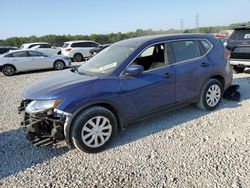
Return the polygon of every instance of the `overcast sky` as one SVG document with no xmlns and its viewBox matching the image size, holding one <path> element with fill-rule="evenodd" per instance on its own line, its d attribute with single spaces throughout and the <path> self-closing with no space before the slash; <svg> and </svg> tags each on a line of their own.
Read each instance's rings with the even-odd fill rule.
<svg viewBox="0 0 250 188">
<path fill-rule="evenodd" d="M 190 0 L 188 1 L 178 0 L 100 0 L 0 0 L 0 39 L 16 36 L 26 36 L 35 35 L 40 36 L 48 34 L 72 34 L 70 35 L 83 34 L 121 32 L 133 31 L 137 29 L 147 29 L 151 28 L 155 30 L 166 30 L 172 28 L 181 29 L 180 19 L 184 20 L 184 28 L 191 28 L 195 27 L 195 15 L 199 13 L 199 26 L 206 26 L 227 25 L 233 23 L 250 21 L 250 15 L 249 10 L 250 4 L 250 0 L 211 0 L 207 1 L 197 0 Z"/>
</svg>

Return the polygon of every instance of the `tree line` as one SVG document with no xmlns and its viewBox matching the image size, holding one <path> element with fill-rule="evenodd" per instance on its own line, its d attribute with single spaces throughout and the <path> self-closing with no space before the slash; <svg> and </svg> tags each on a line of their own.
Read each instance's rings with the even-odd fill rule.
<svg viewBox="0 0 250 188">
<path fill-rule="evenodd" d="M 122 40 L 130 38 L 149 35 L 162 34 L 183 33 L 216 33 L 222 30 L 234 29 L 236 27 L 243 24 L 248 25 L 250 25 L 250 20 L 249 22 L 232 24 L 228 26 L 203 27 L 196 28 L 192 29 L 187 29 L 183 31 L 181 30 L 172 29 L 166 30 L 161 30 L 155 31 L 151 29 L 146 30 L 138 29 L 134 32 L 121 33 L 121 32 L 116 33 L 104 34 L 79 35 L 47 35 L 39 37 L 35 36 L 25 37 L 14 37 L 8 38 L 5 40 L 0 40 L 0 46 L 3 45 L 7 45 L 19 47 L 24 43 L 39 42 L 47 42 L 55 46 L 62 46 L 64 42 L 74 40 L 92 40 L 97 42 L 101 44 L 109 43 L 113 43 Z"/>
</svg>

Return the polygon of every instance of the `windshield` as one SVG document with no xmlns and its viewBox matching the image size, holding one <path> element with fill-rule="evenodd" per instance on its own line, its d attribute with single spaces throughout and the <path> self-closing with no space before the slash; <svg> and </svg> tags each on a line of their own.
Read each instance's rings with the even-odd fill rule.
<svg viewBox="0 0 250 188">
<path fill-rule="evenodd" d="M 133 47 L 123 46 L 110 46 L 102 51 L 97 55 L 92 58 L 88 61 L 78 68 L 78 72 L 81 74 L 98 75 L 102 75 L 111 73 L 128 57 L 134 49 Z"/>
</svg>

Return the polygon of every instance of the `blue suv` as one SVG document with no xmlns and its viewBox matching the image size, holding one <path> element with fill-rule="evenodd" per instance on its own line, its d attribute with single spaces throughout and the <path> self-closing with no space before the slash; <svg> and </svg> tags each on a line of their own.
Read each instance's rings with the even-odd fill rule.
<svg viewBox="0 0 250 188">
<path fill-rule="evenodd" d="M 174 109 L 189 104 L 195 103 L 203 110 L 214 110 L 219 104 L 225 90 L 232 84 L 232 71 L 224 55 L 223 45 L 212 36 L 200 34 L 184 34 L 182 35 L 159 35 L 142 37 L 125 40 L 116 43 L 107 48 L 78 68 L 63 71 L 44 80 L 34 83 L 23 92 L 21 105 L 19 111 L 23 111 L 24 117 L 22 124 L 25 128 L 28 137 L 35 146 L 42 146 L 64 140 L 68 145 L 87 152 L 98 152 L 108 145 L 115 136 L 118 129 L 125 129 L 127 125 L 139 119 L 148 117 L 160 111 Z"/>
</svg>

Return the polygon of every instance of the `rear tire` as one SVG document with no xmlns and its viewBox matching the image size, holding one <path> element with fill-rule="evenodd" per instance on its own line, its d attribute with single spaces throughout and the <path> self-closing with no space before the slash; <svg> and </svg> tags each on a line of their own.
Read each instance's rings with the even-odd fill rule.
<svg viewBox="0 0 250 188">
<path fill-rule="evenodd" d="M 91 153 L 96 153 L 104 149 L 113 139 L 116 136 L 117 132 L 117 120 L 113 113 L 107 109 L 103 107 L 101 107 L 95 106 L 97 107 L 92 107 L 80 113 L 73 122 L 72 124 L 71 131 L 71 140 L 74 146 L 80 151 Z"/>
<path fill-rule="evenodd" d="M 61 70 L 65 68 L 65 63 L 61 60 L 56 60 L 54 63 L 54 69 L 57 70 Z"/>
<path fill-rule="evenodd" d="M 13 76 L 16 72 L 16 68 L 12 65 L 5 65 L 2 67 L 2 71 L 5 76 Z"/>
<path fill-rule="evenodd" d="M 73 57 L 76 62 L 82 62 L 84 60 L 83 56 L 79 53 L 76 53 Z"/>
<path fill-rule="evenodd" d="M 201 109 L 206 111 L 210 111 L 215 110 L 218 106 L 222 98 L 223 94 L 223 87 L 221 83 L 221 82 L 215 79 L 211 79 L 206 82 L 206 83 L 202 88 L 200 95 L 200 98 L 198 104 L 197 102 L 197 106 Z"/>
<path fill-rule="evenodd" d="M 235 74 L 239 73 L 243 73 L 245 69 L 245 67 L 233 66 L 233 69 L 234 73 L 237 73 Z"/>
</svg>

